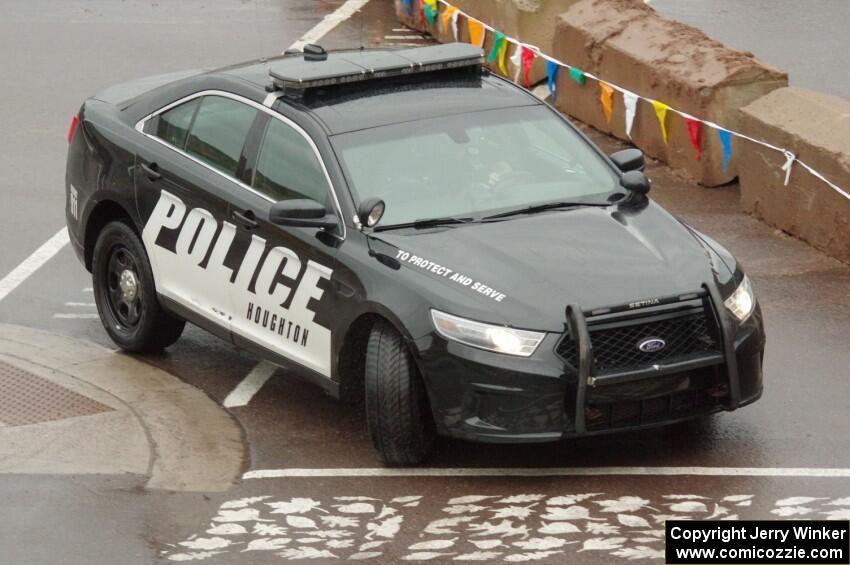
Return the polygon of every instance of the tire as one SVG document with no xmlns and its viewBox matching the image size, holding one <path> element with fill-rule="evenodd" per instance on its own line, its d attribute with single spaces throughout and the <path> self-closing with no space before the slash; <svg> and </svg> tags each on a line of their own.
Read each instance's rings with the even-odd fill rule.
<svg viewBox="0 0 850 565">
<path fill-rule="evenodd" d="M 172 316 L 161 307 L 157 298 L 152 270 L 144 247 L 136 232 L 124 221 L 111 221 L 99 232 L 93 253 L 92 275 L 94 296 L 100 318 L 106 331 L 114 342 L 122 349 L 133 352 L 150 352 L 159 351 L 175 343 L 182 333 L 186 322 Z"/>
<path fill-rule="evenodd" d="M 380 461 L 391 466 L 411 466 L 422 462 L 430 452 L 435 438 L 435 428 L 423 382 L 402 336 L 388 323 L 379 320 L 371 330 L 366 353 L 365 376 L 366 416 L 371 439 Z"/>
</svg>

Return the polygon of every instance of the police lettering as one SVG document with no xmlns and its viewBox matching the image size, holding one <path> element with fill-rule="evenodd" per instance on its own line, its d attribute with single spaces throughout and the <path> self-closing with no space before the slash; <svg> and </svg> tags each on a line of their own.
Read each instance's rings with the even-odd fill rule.
<svg viewBox="0 0 850 565">
<path fill-rule="evenodd" d="M 145 240 L 155 241 L 162 230 L 179 230 L 173 252 L 195 266 L 204 270 L 221 283 L 233 281 L 236 286 L 235 296 L 244 293 L 247 305 L 247 319 L 288 341 L 303 347 L 307 346 L 309 331 L 305 326 L 313 323 L 315 314 L 308 306 L 311 299 L 319 300 L 324 293 L 319 284 L 320 280 L 330 278 L 332 270 L 309 260 L 299 283 L 295 283 L 302 268 L 302 261 L 294 251 L 284 246 L 276 246 L 266 252 L 267 242 L 262 238 L 254 234 L 234 278 L 232 269 L 223 263 L 230 250 L 236 233 L 236 226 L 224 221 L 216 238 L 219 224 L 211 213 L 201 208 L 194 208 L 187 212 L 184 202 L 178 197 L 163 190 L 144 228 Z M 269 310 L 274 307 L 281 307 L 280 313 Z M 288 301 L 289 305 L 287 311 L 281 308 Z M 191 271 L 183 276 L 192 277 Z M 290 280 L 293 284 L 286 284 L 284 280 Z M 208 254 L 209 260 L 203 264 Z M 250 285 L 255 279 L 254 288 Z"/>
</svg>

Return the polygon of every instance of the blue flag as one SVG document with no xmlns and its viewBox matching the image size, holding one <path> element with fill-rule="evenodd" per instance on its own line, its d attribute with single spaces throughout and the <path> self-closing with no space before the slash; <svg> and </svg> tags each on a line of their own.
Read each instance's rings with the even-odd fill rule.
<svg viewBox="0 0 850 565">
<path fill-rule="evenodd" d="M 405 5 L 407 14 L 409 17 L 412 16 L 413 12 L 412 0 L 402 0 L 403 4 Z"/>
<path fill-rule="evenodd" d="M 549 90 L 552 97 L 553 102 L 556 101 L 557 95 L 557 81 L 558 73 L 561 66 L 556 63 L 551 61 L 547 61 L 547 81 Z"/>
<path fill-rule="evenodd" d="M 722 129 L 718 129 L 718 134 L 723 148 L 722 169 L 725 174 L 730 159 L 732 151 L 731 138 L 731 132 Z"/>
</svg>

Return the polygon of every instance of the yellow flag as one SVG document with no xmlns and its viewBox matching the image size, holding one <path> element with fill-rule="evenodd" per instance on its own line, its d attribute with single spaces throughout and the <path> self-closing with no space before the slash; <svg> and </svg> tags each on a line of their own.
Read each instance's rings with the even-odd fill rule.
<svg viewBox="0 0 850 565">
<path fill-rule="evenodd" d="M 448 31 L 451 19 L 453 15 L 457 10 L 457 8 L 453 6 L 447 6 L 441 16 L 442 28 L 444 32 Z"/>
<path fill-rule="evenodd" d="M 614 89 L 606 83 L 599 81 L 600 93 L 600 100 L 607 123 L 610 124 L 612 118 L 613 104 L 613 97 Z"/>
<path fill-rule="evenodd" d="M 506 64 L 506 56 L 508 45 L 508 41 L 504 40 L 502 43 L 498 53 L 498 62 L 499 68 L 504 76 L 508 76 L 508 70 Z"/>
<path fill-rule="evenodd" d="M 468 18 L 468 26 L 470 43 L 478 47 L 482 47 L 484 42 L 485 32 L 485 28 L 481 22 Z"/>
<path fill-rule="evenodd" d="M 666 120 L 666 116 L 669 106 L 657 100 L 653 100 L 652 104 L 661 127 L 662 137 L 664 143 L 667 144 L 668 138 L 665 120 Z"/>
</svg>

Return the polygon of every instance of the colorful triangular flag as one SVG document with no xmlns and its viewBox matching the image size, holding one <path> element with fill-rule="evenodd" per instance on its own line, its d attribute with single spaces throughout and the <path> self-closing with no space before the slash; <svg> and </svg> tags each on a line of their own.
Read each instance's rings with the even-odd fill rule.
<svg viewBox="0 0 850 565">
<path fill-rule="evenodd" d="M 613 97 L 614 89 L 606 83 L 599 81 L 600 95 L 600 100 L 605 118 L 607 123 L 610 125 L 613 111 Z"/>
<path fill-rule="evenodd" d="M 553 102 L 557 100 L 557 81 L 560 65 L 552 61 L 547 60 L 546 66 L 547 76 L 547 83 Z"/>
<path fill-rule="evenodd" d="M 526 88 L 530 88 L 531 86 L 529 74 L 534 61 L 537 55 L 535 51 L 527 47 L 523 46 L 521 55 L 522 61 L 522 66 L 524 82 Z"/>
<path fill-rule="evenodd" d="M 652 104 L 660 125 L 664 144 L 668 144 L 668 137 L 666 125 L 666 117 L 669 106 L 657 100 L 653 100 Z"/>
<path fill-rule="evenodd" d="M 431 27 L 435 26 L 438 11 L 437 4 L 437 0 L 424 0 L 424 13 L 426 20 Z"/>
<path fill-rule="evenodd" d="M 482 23 L 474 19 L 468 18 L 468 27 L 470 43 L 478 47 L 483 47 L 485 36 L 485 28 Z"/>
<path fill-rule="evenodd" d="M 625 108 L 625 127 L 627 136 L 631 139 L 631 133 L 635 118 L 638 98 L 636 94 L 628 91 L 623 91 L 623 95 Z"/>
<path fill-rule="evenodd" d="M 723 151 L 722 164 L 722 169 L 725 174 L 732 154 L 732 145 L 731 132 L 723 129 L 717 129 L 722 146 Z"/>
<path fill-rule="evenodd" d="M 493 46 L 489 54 L 488 58 L 488 62 L 493 62 L 497 60 L 503 44 L 506 42 L 505 35 L 500 32 L 496 32 L 494 37 Z"/>
<path fill-rule="evenodd" d="M 517 44 L 514 52 L 510 59 L 516 70 L 514 78 L 514 82 L 519 83 L 520 74 L 522 67 L 522 56 L 523 48 L 521 44 Z"/>
<path fill-rule="evenodd" d="M 689 135 L 690 141 L 695 151 L 697 160 L 701 160 L 702 151 L 700 137 L 701 125 L 701 121 L 690 118 L 686 118 L 686 122 Z"/>
<path fill-rule="evenodd" d="M 498 56 L 498 62 L 500 70 L 504 76 L 508 76 L 508 72 L 506 64 L 506 56 L 508 44 L 508 40 L 504 40 L 501 45 Z"/>
<path fill-rule="evenodd" d="M 574 67 L 570 67 L 569 72 L 572 79 L 577 83 L 583 87 L 586 81 L 585 73 L 580 68 Z"/>
</svg>

